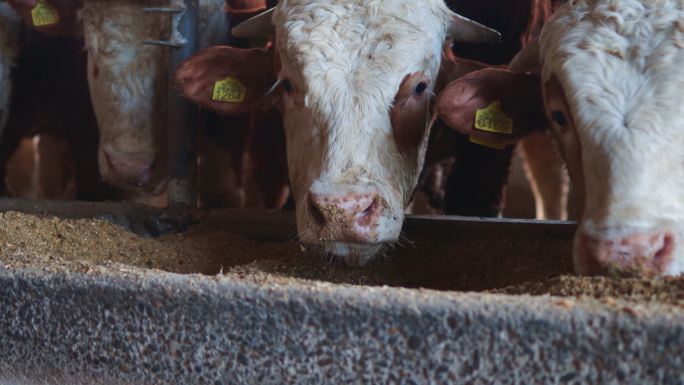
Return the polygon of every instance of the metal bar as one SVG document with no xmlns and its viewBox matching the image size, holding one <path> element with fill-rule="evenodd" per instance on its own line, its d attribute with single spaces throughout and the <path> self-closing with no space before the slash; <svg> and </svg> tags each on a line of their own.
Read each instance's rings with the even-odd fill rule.
<svg viewBox="0 0 684 385">
<path fill-rule="evenodd" d="M 184 40 L 182 47 L 174 48 L 171 54 L 171 70 L 169 75 L 168 140 L 168 158 L 169 174 L 168 195 L 169 207 L 196 207 L 196 192 L 196 138 L 197 108 L 181 97 L 175 88 L 173 82 L 173 74 L 178 66 L 198 50 L 198 32 L 199 4 L 198 0 L 184 0 L 185 8 L 184 12 L 174 16 L 175 36 L 181 36 Z"/>
</svg>

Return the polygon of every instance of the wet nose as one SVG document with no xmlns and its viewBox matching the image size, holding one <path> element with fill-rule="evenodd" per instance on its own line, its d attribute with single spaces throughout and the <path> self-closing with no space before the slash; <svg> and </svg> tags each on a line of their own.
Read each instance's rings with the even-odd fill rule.
<svg viewBox="0 0 684 385">
<path fill-rule="evenodd" d="M 308 196 L 308 210 L 313 223 L 317 225 L 320 239 L 328 241 L 363 243 L 374 243 L 377 239 L 377 229 L 383 210 L 380 197 L 375 193 L 351 193 L 342 195 L 322 194 L 310 192 Z"/>
<path fill-rule="evenodd" d="M 585 233 L 579 234 L 580 240 L 579 255 L 576 259 L 576 266 L 578 273 L 586 275 L 598 275 L 610 271 L 614 271 L 631 274 L 664 275 L 673 258 L 674 238 L 670 232 L 660 232 L 638 233 L 621 237 L 593 237 Z"/>
<path fill-rule="evenodd" d="M 138 159 L 138 157 L 125 154 L 116 154 L 105 151 L 105 156 L 112 179 L 118 182 L 134 187 L 142 187 L 150 182 L 152 173 L 152 162 Z"/>
</svg>

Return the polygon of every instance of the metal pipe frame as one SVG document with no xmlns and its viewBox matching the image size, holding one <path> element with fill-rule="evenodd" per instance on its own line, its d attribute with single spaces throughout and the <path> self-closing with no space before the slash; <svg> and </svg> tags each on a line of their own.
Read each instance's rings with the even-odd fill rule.
<svg viewBox="0 0 684 385">
<path fill-rule="evenodd" d="M 184 10 L 173 16 L 174 29 L 173 27 L 174 39 L 180 36 L 181 40 L 177 46 L 171 45 L 171 69 L 169 73 L 168 140 L 168 167 L 169 171 L 168 194 L 168 203 L 170 208 L 187 207 L 196 207 L 197 203 L 196 181 L 197 169 L 196 153 L 197 131 L 196 127 L 198 111 L 196 107 L 180 96 L 173 84 L 173 73 L 178 66 L 198 50 L 199 0 L 183 0 Z"/>
</svg>

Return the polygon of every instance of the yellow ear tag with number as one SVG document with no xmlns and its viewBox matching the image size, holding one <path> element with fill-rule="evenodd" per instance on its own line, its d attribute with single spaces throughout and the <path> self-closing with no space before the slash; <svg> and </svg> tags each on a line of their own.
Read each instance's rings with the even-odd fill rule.
<svg viewBox="0 0 684 385">
<path fill-rule="evenodd" d="M 496 101 L 483 109 L 476 111 L 475 124 L 475 128 L 481 130 L 494 133 L 511 134 L 513 133 L 513 120 L 506 115 L 502 109 L 500 101 Z"/>
<path fill-rule="evenodd" d="M 246 88 L 235 76 L 229 76 L 224 79 L 216 82 L 213 89 L 212 100 L 222 102 L 238 103 L 244 101 L 246 92 Z"/>
<path fill-rule="evenodd" d="M 59 19 L 59 15 L 56 8 L 48 4 L 43 0 L 38 0 L 36 6 L 31 10 L 31 14 L 33 25 L 37 27 L 52 25 L 58 23 Z"/>
</svg>

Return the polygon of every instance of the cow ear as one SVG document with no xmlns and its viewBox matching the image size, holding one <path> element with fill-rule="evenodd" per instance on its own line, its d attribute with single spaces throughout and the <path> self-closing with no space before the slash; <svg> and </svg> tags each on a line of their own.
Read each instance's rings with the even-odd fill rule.
<svg viewBox="0 0 684 385">
<path fill-rule="evenodd" d="M 441 93 L 449 83 L 469 73 L 493 66 L 473 60 L 465 59 L 455 56 L 451 47 L 452 41 L 448 40 L 443 47 L 442 60 L 437 79 L 434 92 L 437 94 Z"/>
<path fill-rule="evenodd" d="M 539 75 L 517 74 L 505 69 L 489 68 L 470 73 L 448 84 L 438 97 L 436 107 L 436 112 L 446 125 L 470 137 L 472 141 L 495 147 L 502 147 L 511 144 L 534 132 L 543 132 L 549 126 L 545 115 Z"/>
<path fill-rule="evenodd" d="M 177 89 L 187 98 L 199 105 L 225 115 L 237 115 L 248 112 L 253 105 L 261 101 L 275 82 L 275 78 L 271 56 L 265 49 L 241 49 L 225 46 L 216 46 L 204 50 L 182 63 L 175 73 L 175 81 Z"/>
<path fill-rule="evenodd" d="M 528 44 L 516 54 L 516 55 L 512 60 L 509 65 L 510 70 L 516 73 L 523 73 L 537 69 L 539 66 L 539 60 L 540 44 L 538 38 Z"/>
<path fill-rule="evenodd" d="M 240 38 L 259 38 L 269 36 L 274 34 L 275 30 L 272 20 L 274 8 L 271 8 L 241 23 L 231 30 L 232 36 Z"/>
<path fill-rule="evenodd" d="M 22 18 L 26 24 L 30 26 L 34 29 L 51 36 L 77 36 L 81 34 L 77 15 L 78 11 L 83 5 L 82 0 L 8 0 L 10 4 Z"/>
<path fill-rule="evenodd" d="M 449 34 L 454 42 L 463 43 L 471 43 L 475 44 L 486 43 L 491 44 L 498 43 L 501 39 L 501 34 L 495 30 L 469 19 L 454 13 L 453 12 L 449 30 Z"/>
</svg>

